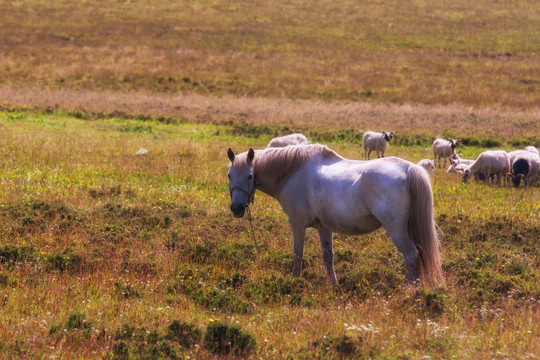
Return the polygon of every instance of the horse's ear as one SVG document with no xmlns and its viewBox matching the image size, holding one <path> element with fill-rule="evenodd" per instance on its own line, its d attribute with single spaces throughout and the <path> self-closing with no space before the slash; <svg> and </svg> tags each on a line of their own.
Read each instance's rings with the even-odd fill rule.
<svg viewBox="0 0 540 360">
<path fill-rule="evenodd" d="M 233 161 L 234 163 L 235 156 L 234 152 L 231 147 L 227 151 L 227 153 L 228 157 L 232 164 Z"/>
<path fill-rule="evenodd" d="M 250 148 L 247 155 L 247 163 L 250 164 L 251 164 L 254 158 L 255 153 L 254 152 L 253 148 Z"/>
</svg>

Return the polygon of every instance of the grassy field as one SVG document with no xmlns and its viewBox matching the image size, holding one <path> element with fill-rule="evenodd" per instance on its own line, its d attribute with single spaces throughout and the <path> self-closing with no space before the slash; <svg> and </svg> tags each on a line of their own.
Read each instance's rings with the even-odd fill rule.
<svg viewBox="0 0 540 360">
<path fill-rule="evenodd" d="M 299 131 L 350 158 L 362 159 L 361 135 L 367 130 L 398 131 L 386 154 L 416 161 L 430 157 L 431 141 L 440 136 L 464 139 L 458 151 L 472 159 L 485 149 L 515 149 L 530 145 L 540 146 L 540 8 L 536 1 L 349 1 L 178 1 L 116 0 L 84 1 L 0 0 L 0 331 L 0 358 L 123 359 L 214 359 L 226 357 L 257 359 L 537 359 L 540 355 L 540 187 L 514 189 L 468 182 L 439 169 L 431 175 L 446 285 L 437 289 L 404 285 L 404 260 L 383 230 L 362 236 L 335 236 L 337 288 L 328 283 L 316 232 L 308 229 L 302 277 L 292 278 L 292 237 L 286 217 L 275 200 L 258 193 L 252 206 L 255 246 L 247 219 L 234 219 L 229 210 L 226 149 L 263 148 L 273 136 Z M 150 151 L 144 156 L 135 155 L 142 146 Z"/>
<path fill-rule="evenodd" d="M 235 126 L 114 119 L 83 120 L 58 113 L 0 113 L 0 216 L 3 225 L 0 231 L 0 353 L 3 357 L 120 358 L 215 358 L 229 353 L 250 358 L 436 358 L 536 358 L 539 353 L 539 271 L 540 193 L 537 187 L 525 189 L 488 187 L 481 183 L 465 183 L 439 169 L 433 176 L 437 223 L 442 236 L 442 254 L 447 286 L 438 290 L 404 285 L 404 261 L 383 230 L 361 237 L 336 235 L 336 268 L 341 285 L 335 289 L 329 286 L 315 231 L 309 231 L 302 278 L 292 278 L 292 240 L 287 220 L 276 201 L 259 193 L 253 206 L 255 232 L 260 251 L 255 248 L 246 219 L 233 219 L 228 209 L 226 147 L 231 146 L 239 152 L 249 146 L 264 147 L 270 136 L 235 136 Z M 423 145 L 391 146 L 387 153 L 415 161 L 427 156 Z M 362 158 L 361 146 L 357 142 L 340 141 L 329 145 L 349 158 Z M 228 336 L 235 339 L 229 347 L 217 345 Z M 464 153 L 475 154 L 483 149 L 466 146 Z M 134 155 L 141 146 L 150 150 L 145 156 Z"/>
<path fill-rule="evenodd" d="M 183 91 L 205 94 L 311 99 L 367 101 L 377 103 L 463 104 L 477 106 L 504 106 L 521 108 L 539 105 L 540 77 L 539 6 L 536 0 L 511 1 L 425 0 L 403 2 L 398 0 L 372 1 L 343 0 L 289 1 L 177 1 L 121 0 L 79 1 L 1 0 L 0 6 L 0 78 L 3 84 L 13 86 L 126 91 L 148 90 L 164 93 Z"/>
</svg>

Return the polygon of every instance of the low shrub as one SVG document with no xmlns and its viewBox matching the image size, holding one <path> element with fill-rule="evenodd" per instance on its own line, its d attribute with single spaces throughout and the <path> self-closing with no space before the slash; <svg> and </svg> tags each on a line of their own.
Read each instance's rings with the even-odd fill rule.
<svg viewBox="0 0 540 360">
<path fill-rule="evenodd" d="M 184 347 L 191 347 L 198 342 L 201 338 L 201 332 L 194 324 L 182 322 L 178 320 L 174 320 L 167 326 L 167 331 L 165 337 L 169 340 L 174 341 L 178 343 Z"/>
<path fill-rule="evenodd" d="M 253 336 L 250 334 L 241 330 L 240 326 L 236 325 L 229 325 L 218 322 L 213 322 L 208 325 L 204 339 L 204 347 L 210 352 L 222 355 L 227 355 L 232 354 L 240 356 L 250 354 L 255 348 L 256 343 Z"/>
</svg>

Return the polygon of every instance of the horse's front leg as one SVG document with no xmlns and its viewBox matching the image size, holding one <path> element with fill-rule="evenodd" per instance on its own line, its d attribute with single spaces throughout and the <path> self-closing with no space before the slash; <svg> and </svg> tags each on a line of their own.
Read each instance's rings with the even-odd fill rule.
<svg viewBox="0 0 540 360">
<path fill-rule="evenodd" d="M 333 240 L 333 236 L 332 232 L 326 230 L 318 229 L 321 245 L 322 251 L 322 255 L 326 266 L 329 279 L 333 285 L 337 285 L 337 279 L 334 268 L 334 259 Z"/>
<path fill-rule="evenodd" d="M 302 268 L 302 262 L 304 251 L 305 233 L 306 229 L 304 225 L 295 223 L 292 219 L 289 220 L 293 234 L 293 276 L 300 276 Z"/>
</svg>

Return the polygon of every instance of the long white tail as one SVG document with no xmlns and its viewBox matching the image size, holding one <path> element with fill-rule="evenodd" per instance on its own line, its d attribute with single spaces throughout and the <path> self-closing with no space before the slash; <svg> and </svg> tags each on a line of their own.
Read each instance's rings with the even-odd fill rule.
<svg viewBox="0 0 540 360">
<path fill-rule="evenodd" d="M 430 178 L 426 171 L 417 165 L 410 165 L 407 175 L 411 197 L 410 214 L 408 226 L 409 236 L 415 245 L 418 251 L 417 255 L 418 273 L 421 281 L 427 285 L 438 286 L 444 284 L 444 279 L 441 265 L 440 248 L 438 235 L 435 226 L 433 204 L 433 196 Z"/>
</svg>

